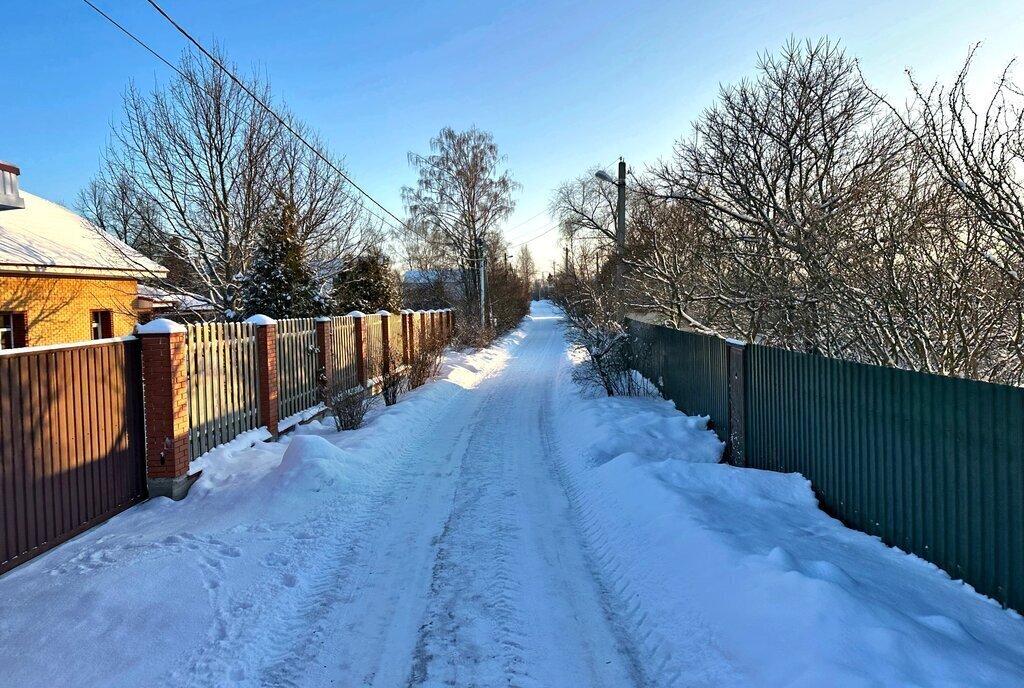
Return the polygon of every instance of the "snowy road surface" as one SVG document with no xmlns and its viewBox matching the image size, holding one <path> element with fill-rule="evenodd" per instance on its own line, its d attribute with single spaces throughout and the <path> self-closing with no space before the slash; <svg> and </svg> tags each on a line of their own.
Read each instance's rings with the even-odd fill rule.
<svg viewBox="0 0 1024 688">
<path fill-rule="evenodd" d="M 568 376 L 573 364 L 556 311 L 535 303 L 533 316 L 497 347 L 470 355 L 451 354 L 442 379 L 410 394 L 357 431 L 340 434 L 316 422 L 275 444 L 244 438 L 203 458 L 204 475 L 184 502 L 150 501 L 0 578 L 0 686 L 104 685 L 253 686 L 713 686 L 1024 685 L 1024 621 L 930 566 L 839 524 L 818 511 L 802 478 L 717 465 L 722 447 L 702 419 L 685 417 L 657 399 L 608 399 L 583 395 Z"/>
</svg>

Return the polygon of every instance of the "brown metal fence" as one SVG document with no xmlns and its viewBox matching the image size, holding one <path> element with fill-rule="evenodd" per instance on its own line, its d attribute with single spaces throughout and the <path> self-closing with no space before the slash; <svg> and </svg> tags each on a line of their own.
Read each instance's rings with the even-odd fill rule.
<svg viewBox="0 0 1024 688">
<path fill-rule="evenodd" d="M 278 320 L 276 330 L 279 416 L 282 420 L 318 405 L 318 361 L 315 322 L 313 318 Z"/>
<path fill-rule="evenodd" d="M 257 326 L 244 323 L 207 323 L 189 325 L 186 331 L 190 449 L 193 460 L 219 445 L 230 441 L 243 432 L 259 427 L 258 396 L 258 374 L 255 333 Z"/>
<path fill-rule="evenodd" d="M 57 348 L 17 350 L 0 355 L 0 573 L 18 565 L 146 498 L 141 360 L 139 340 L 132 339 L 92 342 Z"/>
</svg>

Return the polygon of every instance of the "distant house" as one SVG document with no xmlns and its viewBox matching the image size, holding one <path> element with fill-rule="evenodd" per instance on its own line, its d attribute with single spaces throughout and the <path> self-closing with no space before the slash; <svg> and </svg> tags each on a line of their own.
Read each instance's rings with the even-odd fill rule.
<svg viewBox="0 0 1024 688">
<path fill-rule="evenodd" d="M 432 309 L 441 306 L 452 306 L 458 303 L 463 297 L 463 271 L 458 269 L 442 269 L 438 270 L 411 270 L 404 273 L 402 281 L 402 299 L 404 307 L 412 309 Z"/>
<path fill-rule="evenodd" d="M 159 317 L 188 322 L 210 320 L 216 319 L 217 309 L 213 303 L 197 295 L 179 291 L 170 291 L 159 287 L 139 284 L 138 289 L 138 298 L 136 304 L 140 321 L 145 322 Z"/>
<path fill-rule="evenodd" d="M 165 269 L 68 209 L 18 189 L 19 168 L 0 161 L 0 349 L 73 342 L 83 340 L 123 336 L 131 333 L 138 320 L 138 279 L 167 276 Z"/>
</svg>

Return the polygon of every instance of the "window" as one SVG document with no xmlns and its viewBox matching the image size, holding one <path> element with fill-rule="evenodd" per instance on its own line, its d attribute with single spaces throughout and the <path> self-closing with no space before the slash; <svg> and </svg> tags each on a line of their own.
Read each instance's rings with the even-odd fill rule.
<svg viewBox="0 0 1024 688">
<path fill-rule="evenodd" d="M 24 313 L 0 312 L 0 350 L 18 348 L 27 346 L 27 335 L 26 318 Z"/>
<path fill-rule="evenodd" d="M 112 322 L 112 311 L 108 310 L 95 310 L 91 312 L 91 335 L 92 339 L 101 339 L 113 337 Z"/>
</svg>

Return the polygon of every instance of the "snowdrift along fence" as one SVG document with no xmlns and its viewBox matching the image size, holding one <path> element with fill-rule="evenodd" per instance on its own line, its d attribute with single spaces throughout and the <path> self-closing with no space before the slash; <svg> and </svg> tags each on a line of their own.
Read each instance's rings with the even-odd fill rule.
<svg viewBox="0 0 1024 688">
<path fill-rule="evenodd" d="M 135 337 L 63 346 L 0 352 L 0 573 L 20 564 L 146 498 L 146 481 L 140 343 Z"/>
<path fill-rule="evenodd" d="M 390 348 L 404 365 L 429 332 L 450 341 L 455 314 L 445 311 L 276 321 L 260 317 L 254 322 L 181 325 L 161 320 L 138 329 L 138 336 L 53 347 L 26 348 L 0 352 L 0 574 L 152 495 L 183 497 L 188 490 L 190 461 L 247 431 L 263 426 L 276 437 L 280 419 L 318 408 L 320 380 L 355 388 L 373 388 L 370 366 L 379 365 Z"/>
<path fill-rule="evenodd" d="M 716 338 L 688 333 L 682 337 L 666 328 L 629 321 L 629 329 L 641 342 L 656 341 L 649 351 L 652 361 L 637 364 L 655 372 L 679 369 L 671 375 L 695 374 L 693 385 L 663 384 L 662 391 L 684 412 L 711 416 L 717 425 L 722 420 L 720 364 L 727 359 L 730 460 L 737 465 L 783 472 L 799 472 L 809 479 L 824 509 L 853 527 L 880 537 L 884 542 L 924 558 L 1008 606 L 1024 611 L 1024 389 L 843 361 L 762 346 L 724 343 Z M 718 351 L 723 343 L 727 354 L 704 359 L 706 350 Z M 692 387 L 706 385 L 705 398 Z"/>
</svg>

